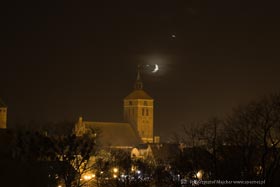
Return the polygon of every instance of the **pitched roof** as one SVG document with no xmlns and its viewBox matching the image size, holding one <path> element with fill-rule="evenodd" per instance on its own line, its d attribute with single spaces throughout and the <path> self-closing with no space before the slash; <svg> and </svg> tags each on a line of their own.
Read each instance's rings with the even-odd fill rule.
<svg viewBox="0 0 280 187">
<path fill-rule="evenodd" d="M 87 128 L 91 128 L 95 130 L 97 130 L 97 134 L 100 130 L 97 141 L 99 141 L 101 145 L 106 146 L 120 146 L 120 147 L 124 146 L 133 147 L 141 143 L 141 141 L 139 137 L 135 131 L 129 123 L 122 123 L 102 122 L 93 122 L 85 121 L 83 122 Z"/>
<path fill-rule="evenodd" d="M 0 97 L 0 107 L 7 107 L 3 101 L 2 101 Z"/>
<path fill-rule="evenodd" d="M 138 89 L 140 90 L 135 90 L 129 94 L 129 95 L 124 98 L 125 99 L 150 99 L 152 100 L 153 98 L 147 94 L 144 90 Z"/>
</svg>

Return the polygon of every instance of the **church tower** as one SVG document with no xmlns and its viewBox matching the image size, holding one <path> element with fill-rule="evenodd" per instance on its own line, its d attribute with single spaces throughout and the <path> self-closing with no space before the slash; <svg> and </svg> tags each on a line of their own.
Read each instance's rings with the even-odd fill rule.
<svg viewBox="0 0 280 187">
<path fill-rule="evenodd" d="M 6 129 L 7 127 L 7 107 L 1 100 L 0 98 L 0 129 Z"/>
<path fill-rule="evenodd" d="M 135 130 L 137 130 L 139 135 L 143 142 L 144 143 L 153 143 L 153 98 L 146 93 L 143 89 L 143 81 L 142 83 L 139 67 L 138 70 L 137 79 L 134 86 L 134 90 L 128 96 L 124 98 L 124 119 L 133 126 Z"/>
</svg>

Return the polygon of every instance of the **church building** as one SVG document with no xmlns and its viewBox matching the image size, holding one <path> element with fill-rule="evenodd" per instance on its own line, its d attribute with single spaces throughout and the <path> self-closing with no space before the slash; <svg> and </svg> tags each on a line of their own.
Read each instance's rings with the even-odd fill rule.
<svg viewBox="0 0 280 187">
<path fill-rule="evenodd" d="M 93 131 L 97 133 L 98 138 L 97 141 L 99 141 L 102 146 L 114 148 L 132 148 L 140 144 L 147 143 L 159 143 L 159 137 L 154 137 L 153 131 L 154 109 L 154 102 L 153 98 L 146 93 L 143 89 L 143 83 L 141 77 L 140 71 L 138 70 L 137 78 L 134 85 L 134 89 L 129 95 L 125 97 L 123 101 L 124 123 L 106 122 L 100 122 L 84 121 L 81 116 L 76 124 L 74 130 L 75 134 L 79 136 L 88 131 L 92 129 Z"/>
</svg>

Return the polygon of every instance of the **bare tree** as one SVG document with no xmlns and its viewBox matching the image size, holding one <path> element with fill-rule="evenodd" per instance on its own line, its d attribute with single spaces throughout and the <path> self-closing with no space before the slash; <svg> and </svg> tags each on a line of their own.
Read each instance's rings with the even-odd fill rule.
<svg viewBox="0 0 280 187">
<path fill-rule="evenodd" d="M 242 153 L 243 168 L 248 177 L 258 176 L 266 180 L 267 185 L 273 184 L 274 176 L 279 169 L 280 151 L 279 153 L 280 133 L 280 98 L 279 94 L 274 94 L 251 103 L 244 107 L 241 107 L 235 110 L 233 114 L 226 120 L 226 137 L 225 139 L 227 143 L 232 146 L 236 146 L 240 148 Z"/>
<path fill-rule="evenodd" d="M 199 145 L 201 141 L 201 132 L 200 134 L 201 128 L 200 129 L 201 125 L 200 123 L 194 123 L 194 122 L 187 125 L 184 125 L 183 128 L 185 135 L 183 139 L 183 140 L 189 148 L 190 147 L 194 147 L 199 146 Z"/>
<path fill-rule="evenodd" d="M 83 186 L 87 183 L 93 178 L 91 177 L 87 180 L 81 180 L 82 176 L 93 170 L 94 163 L 90 159 L 95 153 L 95 143 L 90 134 L 86 134 L 78 137 L 74 135 L 61 136 L 54 138 L 54 150 L 57 156 L 56 160 L 60 167 L 59 171 L 56 171 L 63 179 L 66 187 L 79 187 Z"/>
<path fill-rule="evenodd" d="M 200 129 L 200 136 L 202 140 L 203 138 L 206 147 L 209 152 L 211 153 L 212 157 L 212 177 L 215 178 L 216 178 L 217 172 L 217 152 L 218 146 L 221 146 L 222 144 L 221 139 L 222 121 L 216 117 L 214 117 L 203 123 Z"/>
<path fill-rule="evenodd" d="M 14 158 L 21 160 L 26 163 L 48 163 L 47 168 L 50 181 L 54 181 L 58 182 L 58 179 L 62 178 L 66 187 L 79 187 L 83 186 L 86 182 L 90 181 L 80 180 L 82 176 L 92 169 L 94 163 L 89 159 L 96 153 L 95 136 L 89 132 L 83 135 L 78 137 L 73 134 L 65 133 L 46 133 L 46 130 L 40 131 L 34 131 L 21 131 L 17 133 L 16 144 L 14 150 Z"/>
</svg>

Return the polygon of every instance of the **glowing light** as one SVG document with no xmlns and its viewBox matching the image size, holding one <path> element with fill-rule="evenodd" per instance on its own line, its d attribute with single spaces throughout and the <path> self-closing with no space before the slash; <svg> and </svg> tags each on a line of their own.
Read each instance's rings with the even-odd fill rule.
<svg viewBox="0 0 280 187">
<path fill-rule="evenodd" d="M 139 170 L 136 171 L 137 174 L 141 174 L 141 171 Z"/>
<path fill-rule="evenodd" d="M 132 166 L 131 169 L 132 173 L 133 172 L 136 170 L 136 166 Z"/>
<path fill-rule="evenodd" d="M 199 179 L 202 179 L 203 175 L 203 171 L 201 170 L 200 170 L 196 173 L 196 177 Z"/>
<path fill-rule="evenodd" d="M 115 174 L 114 173 L 113 178 L 117 178 L 117 175 Z"/>
<path fill-rule="evenodd" d="M 86 174 L 83 178 L 86 180 L 90 180 L 91 178 L 91 176 L 87 175 Z"/>
<path fill-rule="evenodd" d="M 118 172 L 118 168 L 113 168 L 113 172 L 116 173 Z"/>
<path fill-rule="evenodd" d="M 95 174 L 87 174 L 83 176 L 83 179 L 86 180 L 92 180 L 90 179 L 95 178 Z"/>
</svg>

